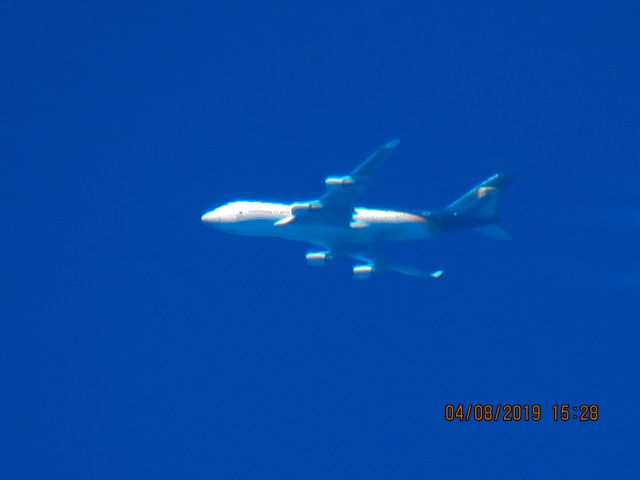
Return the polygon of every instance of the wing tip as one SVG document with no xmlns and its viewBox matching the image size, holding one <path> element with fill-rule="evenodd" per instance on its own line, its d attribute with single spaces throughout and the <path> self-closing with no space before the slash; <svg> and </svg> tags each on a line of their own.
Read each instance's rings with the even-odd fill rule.
<svg viewBox="0 0 640 480">
<path fill-rule="evenodd" d="M 437 270 L 433 272 L 430 275 L 431 278 L 438 279 L 444 274 L 444 271 L 442 270 Z"/>
<path fill-rule="evenodd" d="M 383 148 L 387 149 L 391 149 L 396 147 L 400 142 L 401 141 L 397 138 L 395 138 L 391 140 L 384 145 Z"/>
</svg>

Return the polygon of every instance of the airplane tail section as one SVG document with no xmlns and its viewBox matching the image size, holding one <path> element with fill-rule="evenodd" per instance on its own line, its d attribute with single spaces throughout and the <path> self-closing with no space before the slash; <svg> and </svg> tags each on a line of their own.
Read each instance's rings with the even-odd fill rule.
<svg viewBox="0 0 640 480">
<path fill-rule="evenodd" d="M 443 210 L 429 213 L 438 228 L 445 230 L 451 230 L 463 228 L 474 228 L 478 231 L 489 236 L 505 240 L 510 239 L 510 235 L 497 225 L 499 221 L 498 209 L 503 192 L 511 181 L 507 175 L 499 173 L 484 181 L 456 200 Z"/>
<path fill-rule="evenodd" d="M 444 211 L 480 220 L 485 220 L 489 223 L 498 222 L 498 206 L 503 190 L 509 185 L 509 178 L 503 174 L 496 174 L 478 185 L 448 206 Z"/>
</svg>

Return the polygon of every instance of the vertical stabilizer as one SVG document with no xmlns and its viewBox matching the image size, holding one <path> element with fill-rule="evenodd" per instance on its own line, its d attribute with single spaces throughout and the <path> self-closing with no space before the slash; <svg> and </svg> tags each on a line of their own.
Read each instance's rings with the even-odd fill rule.
<svg viewBox="0 0 640 480">
<path fill-rule="evenodd" d="M 444 211 L 465 217 L 483 221 L 490 223 L 498 221 L 498 208 L 502 193 L 509 183 L 509 178 L 504 174 L 496 174 L 475 187 L 447 207 Z"/>
<path fill-rule="evenodd" d="M 425 216 L 429 218 L 437 228 L 443 231 L 467 228 L 474 228 L 481 233 L 502 240 L 508 240 L 512 238 L 498 225 L 499 219 L 498 210 L 500 201 L 505 188 L 510 184 L 509 177 L 504 174 L 496 174 L 475 187 L 442 210 L 431 212 L 425 212 Z"/>
</svg>

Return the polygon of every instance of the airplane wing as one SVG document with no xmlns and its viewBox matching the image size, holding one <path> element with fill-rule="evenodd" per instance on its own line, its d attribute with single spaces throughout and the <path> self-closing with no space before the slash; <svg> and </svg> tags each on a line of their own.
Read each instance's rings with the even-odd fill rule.
<svg viewBox="0 0 640 480">
<path fill-rule="evenodd" d="M 326 191 L 318 201 L 296 204 L 292 205 L 292 215 L 277 222 L 275 226 L 284 226 L 294 221 L 299 222 L 326 223 L 348 227 L 352 219 L 355 200 L 371 183 L 375 175 L 390 152 L 399 144 L 399 140 L 395 139 L 380 147 L 374 152 L 360 165 L 347 176 L 337 177 L 329 177 L 325 178 Z"/>
<path fill-rule="evenodd" d="M 349 257 L 364 262 L 371 267 L 370 272 L 374 271 L 392 271 L 403 274 L 425 279 L 432 278 L 436 279 L 441 277 L 443 273 L 442 269 L 430 273 L 414 267 L 409 266 L 381 256 L 370 253 L 360 253 L 354 252 L 348 254 Z M 358 272 L 358 270 L 354 268 L 354 273 Z"/>
<path fill-rule="evenodd" d="M 325 181 L 327 189 L 326 193 L 321 197 L 320 201 L 325 208 L 352 210 L 354 201 L 357 196 L 362 193 L 364 189 L 370 185 L 375 175 L 390 152 L 399 144 L 399 140 L 395 139 L 380 147 L 374 152 L 361 164 L 347 176 L 339 177 L 328 177 Z"/>
</svg>

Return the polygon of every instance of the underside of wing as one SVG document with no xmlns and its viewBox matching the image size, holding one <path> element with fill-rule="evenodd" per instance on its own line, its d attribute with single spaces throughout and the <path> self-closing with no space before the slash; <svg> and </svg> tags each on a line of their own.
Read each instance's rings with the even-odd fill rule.
<svg viewBox="0 0 640 480">
<path fill-rule="evenodd" d="M 391 271 L 411 276 L 426 279 L 431 278 L 438 279 L 443 275 L 443 270 L 437 270 L 430 273 L 420 269 L 406 265 L 374 253 L 370 250 L 357 245 L 335 245 L 330 250 L 316 251 L 311 251 L 306 254 L 307 261 L 310 265 L 317 266 L 322 266 L 327 264 L 338 258 L 351 258 L 360 262 L 352 268 L 355 278 L 360 279 L 365 279 L 369 278 L 376 272 L 380 272 Z"/>
<path fill-rule="evenodd" d="M 370 253 L 359 253 L 355 252 L 349 254 L 350 257 L 365 263 L 366 264 L 354 267 L 353 271 L 356 278 L 369 278 L 374 271 L 392 271 L 406 275 L 412 276 L 425 279 L 432 278 L 436 279 L 442 277 L 443 271 L 439 270 L 430 273 L 420 269 L 403 264 L 394 260 Z M 366 277 L 364 274 L 368 274 Z"/>
</svg>

